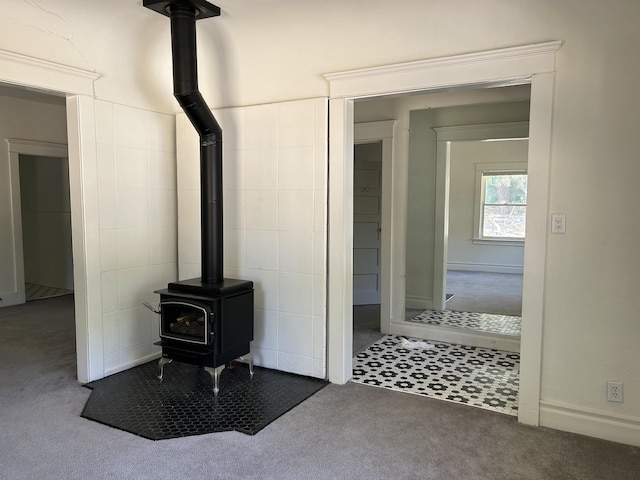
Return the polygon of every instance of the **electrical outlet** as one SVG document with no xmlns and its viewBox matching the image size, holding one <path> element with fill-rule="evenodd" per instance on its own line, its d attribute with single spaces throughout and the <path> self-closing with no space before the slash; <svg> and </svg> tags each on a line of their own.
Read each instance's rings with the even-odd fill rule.
<svg viewBox="0 0 640 480">
<path fill-rule="evenodd" d="M 562 213 L 553 213 L 551 216 L 552 221 L 551 228 L 551 233 L 556 234 L 566 234 L 566 214 Z"/>
<path fill-rule="evenodd" d="M 623 383 L 616 381 L 607 381 L 607 400 L 610 402 L 618 402 L 623 403 Z"/>
</svg>

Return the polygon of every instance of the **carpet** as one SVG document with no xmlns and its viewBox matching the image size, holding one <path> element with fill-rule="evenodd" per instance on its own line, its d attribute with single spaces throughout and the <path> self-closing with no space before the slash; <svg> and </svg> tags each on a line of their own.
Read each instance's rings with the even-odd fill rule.
<svg viewBox="0 0 640 480">
<path fill-rule="evenodd" d="M 519 384 L 519 354 L 510 352 L 410 338 L 392 335 L 387 335 L 353 358 L 353 382 L 454 402 L 517 416 L 518 408 L 517 404 Z"/>
<path fill-rule="evenodd" d="M 246 434 L 253 435 L 273 421 L 327 385 L 328 381 L 257 367 L 252 379 L 246 365 L 238 364 L 223 371 L 220 380 L 220 391 L 217 397 L 213 395 L 210 375 L 197 366 L 175 362 L 165 366 L 163 382 L 157 380 L 158 370 L 157 361 L 153 361 L 85 385 L 93 390 L 82 413 L 83 417 L 153 440 L 158 440 L 234 430 Z"/>
</svg>

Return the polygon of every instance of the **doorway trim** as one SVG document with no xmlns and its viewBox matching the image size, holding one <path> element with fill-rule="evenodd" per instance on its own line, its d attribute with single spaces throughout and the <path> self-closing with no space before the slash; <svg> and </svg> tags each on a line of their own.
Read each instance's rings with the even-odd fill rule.
<svg viewBox="0 0 640 480">
<path fill-rule="evenodd" d="M 100 278 L 99 273 L 99 244 L 95 135 L 94 82 L 101 76 L 93 72 L 28 56 L 0 50 L 0 83 L 56 96 L 66 97 L 69 174 L 73 247 L 77 370 L 78 380 L 84 383 L 104 376 L 103 367 Z"/>
<path fill-rule="evenodd" d="M 343 384 L 351 378 L 353 306 L 353 293 L 351 284 L 353 231 L 353 176 L 354 100 L 385 95 L 466 87 L 493 87 L 531 83 L 529 162 L 530 200 L 536 206 L 527 214 L 527 230 L 530 234 L 524 260 L 525 274 L 523 285 L 523 326 L 521 346 L 521 375 L 518 421 L 533 425 L 539 425 L 544 291 L 552 113 L 555 70 L 555 55 L 561 44 L 560 40 L 536 44 L 330 74 L 325 75 L 330 87 L 329 151 L 330 157 L 329 186 L 328 310 L 328 375 L 331 382 Z M 393 178 L 394 195 L 406 194 L 406 172 L 404 178 Z M 392 253 L 392 264 L 404 258 L 404 248 L 395 248 Z M 391 283 L 404 282 L 403 276 L 392 272 Z M 399 305 L 392 305 L 393 312 L 404 309 L 404 299 L 399 299 Z M 403 245 L 404 231 L 392 233 L 399 235 L 396 245 Z"/>
</svg>

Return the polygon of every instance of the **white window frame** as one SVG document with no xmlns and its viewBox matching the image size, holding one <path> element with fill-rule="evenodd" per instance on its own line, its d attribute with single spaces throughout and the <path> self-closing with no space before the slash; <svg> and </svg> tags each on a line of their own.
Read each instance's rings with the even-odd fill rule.
<svg viewBox="0 0 640 480">
<path fill-rule="evenodd" d="M 524 238 L 506 237 L 485 237 L 483 234 L 484 210 L 484 199 L 485 191 L 483 178 L 489 174 L 527 174 L 527 162 L 510 162 L 506 163 L 477 163 L 475 167 L 476 169 L 476 179 L 475 183 L 476 187 L 474 206 L 474 229 L 472 241 L 473 244 L 508 245 L 524 245 Z"/>
</svg>

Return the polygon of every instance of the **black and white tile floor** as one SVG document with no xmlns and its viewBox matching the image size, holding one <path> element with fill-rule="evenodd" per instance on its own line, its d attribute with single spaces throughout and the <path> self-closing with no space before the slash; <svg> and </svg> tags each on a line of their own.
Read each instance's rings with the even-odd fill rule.
<svg viewBox="0 0 640 480">
<path fill-rule="evenodd" d="M 410 322 L 451 327 L 462 328 L 505 335 L 520 336 L 521 332 L 521 317 L 495 314 L 454 311 L 448 310 L 440 311 L 426 310 L 409 320 Z"/>
<path fill-rule="evenodd" d="M 519 354 L 489 349 L 415 339 L 392 335 L 387 335 L 353 358 L 353 382 L 446 400 L 517 416 L 517 403 L 519 383 Z"/>
<path fill-rule="evenodd" d="M 51 287 L 37 284 L 29 283 L 25 283 L 25 297 L 26 301 L 38 300 L 40 299 L 56 297 L 73 293 L 73 290 L 55 287 Z"/>
</svg>

